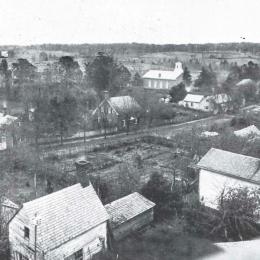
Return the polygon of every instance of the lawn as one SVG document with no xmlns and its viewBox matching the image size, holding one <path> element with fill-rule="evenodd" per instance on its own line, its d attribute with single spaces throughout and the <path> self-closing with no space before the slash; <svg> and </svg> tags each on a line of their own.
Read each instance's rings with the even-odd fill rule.
<svg viewBox="0 0 260 260">
<path fill-rule="evenodd" d="M 214 245 L 211 241 L 193 236 L 183 231 L 183 221 L 177 220 L 166 223 L 156 224 L 152 227 L 148 228 L 146 231 L 137 233 L 118 243 L 115 247 L 115 251 L 118 256 L 118 260 L 189 260 L 195 260 L 208 255 L 219 251 L 218 247 Z"/>
</svg>

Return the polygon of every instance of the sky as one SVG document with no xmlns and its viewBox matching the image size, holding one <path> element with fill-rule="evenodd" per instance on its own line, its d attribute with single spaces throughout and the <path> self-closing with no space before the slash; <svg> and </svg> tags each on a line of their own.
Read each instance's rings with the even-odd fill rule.
<svg viewBox="0 0 260 260">
<path fill-rule="evenodd" d="M 168 43 L 177 44 L 185 43 L 232 42 L 260 42 L 260 0 L 0 0 L 0 45 L 24 45 L 48 43 L 77 43 L 120 43 L 131 42 L 164 44 Z"/>
</svg>

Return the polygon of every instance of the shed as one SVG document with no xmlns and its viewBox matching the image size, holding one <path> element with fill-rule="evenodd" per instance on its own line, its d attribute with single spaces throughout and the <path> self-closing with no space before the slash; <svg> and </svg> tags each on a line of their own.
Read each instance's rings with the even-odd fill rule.
<svg viewBox="0 0 260 260">
<path fill-rule="evenodd" d="M 105 206 L 110 218 L 110 224 L 114 238 L 115 240 L 119 240 L 125 237 L 131 233 L 140 229 L 146 226 L 152 222 L 154 213 L 153 210 L 155 204 L 140 194 L 136 192 L 131 194 L 110 203 Z"/>
</svg>

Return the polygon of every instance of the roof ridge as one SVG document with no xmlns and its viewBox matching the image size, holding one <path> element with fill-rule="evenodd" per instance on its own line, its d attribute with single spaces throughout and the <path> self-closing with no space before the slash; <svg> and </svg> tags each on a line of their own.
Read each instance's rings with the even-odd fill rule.
<svg viewBox="0 0 260 260">
<path fill-rule="evenodd" d="M 223 152 L 224 152 L 236 155 L 237 156 L 241 156 L 249 158 L 258 160 L 260 163 L 260 158 L 255 157 L 247 155 L 236 153 L 229 151 L 225 150 L 212 147 L 211 148 L 205 155 L 213 149 L 216 150 Z"/>
<path fill-rule="evenodd" d="M 64 190 L 66 190 L 74 188 L 77 186 L 81 187 L 82 188 L 83 188 L 81 184 L 79 183 L 72 185 L 67 187 L 54 192 L 43 196 L 39 197 L 27 202 L 23 203 L 24 206 L 25 204 L 25 206 L 29 204 L 30 203 L 37 201 L 37 200 L 46 199 L 47 196 L 48 198 L 52 196 L 54 196 L 61 193 L 64 193 Z"/>
</svg>

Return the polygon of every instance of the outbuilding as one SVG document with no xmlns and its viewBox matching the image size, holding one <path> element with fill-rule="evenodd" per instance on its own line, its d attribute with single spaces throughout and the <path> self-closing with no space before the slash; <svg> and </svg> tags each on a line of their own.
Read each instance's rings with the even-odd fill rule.
<svg viewBox="0 0 260 260">
<path fill-rule="evenodd" d="M 112 230 L 113 236 L 115 240 L 119 240 L 124 238 L 128 235 L 135 231 L 139 230 L 148 225 L 153 221 L 155 203 L 152 202 L 137 192 L 134 193 L 114 201 L 109 204 L 105 205 L 105 207 L 108 213 L 110 218 L 109 222 Z"/>
</svg>

